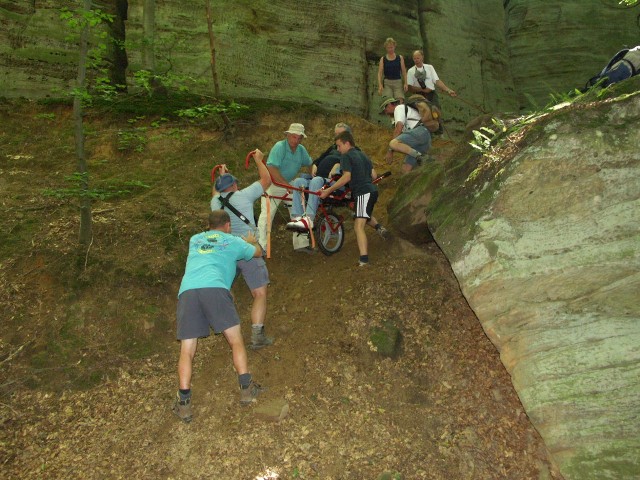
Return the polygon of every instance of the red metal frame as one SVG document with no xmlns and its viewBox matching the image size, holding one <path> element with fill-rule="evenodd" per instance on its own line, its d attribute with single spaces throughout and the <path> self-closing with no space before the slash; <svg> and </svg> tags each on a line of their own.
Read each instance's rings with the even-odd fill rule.
<svg viewBox="0 0 640 480">
<path fill-rule="evenodd" d="M 277 182 L 271 177 L 272 184 L 288 190 L 287 194 L 280 196 L 269 195 L 265 192 L 263 196 L 284 201 L 291 201 L 292 197 L 290 193 L 291 190 L 297 190 L 303 193 L 315 195 L 320 195 L 317 192 L 302 188 L 292 186 L 288 184 L 284 184 Z M 332 194 L 326 197 L 334 202 L 329 208 L 330 210 L 333 206 L 346 207 L 350 207 L 351 199 L 345 198 L 351 190 L 347 188 L 341 192 Z M 330 220 L 329 213 L 322 200 L 318 206 L 318 210 L 321 211 L 332 232 L 335 233 L 345 221 L 341 216 L 337 216 L 339 222 L 334 224 Z M 248 169 L 250 160 L 256 150 L 252 150 L 247 155 L 245 159 L 245 168 Z M 211 172 L 211 179 L 214 183 L 216 171 L 220 169 L 223 165 L 216 165 Z M 375 184 L 391 174 L 391 172 L 386 172 L 372 181 Z M 264 159 L 262 161 L 266 166 L 266 160 Z M 319 214 L 316 211 L 316 216 Z"/>
</svg>

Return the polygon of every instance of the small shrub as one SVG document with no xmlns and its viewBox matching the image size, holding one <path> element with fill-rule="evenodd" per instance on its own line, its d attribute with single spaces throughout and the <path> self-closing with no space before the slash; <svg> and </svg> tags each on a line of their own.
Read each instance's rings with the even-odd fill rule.
<svg viewBox="0 0 640 480">
<path fill-rule="evenodd" d="M 131 195 L 136 192 L 150 187 L 141 181 L 137 180 L 131 180 L 120 182 L 114 182 L 107 184 L 102 187 L 87 188 L 83 188 L 83 184 L 88 184 L 88 175 L 77 172 L 64 178 L 73 185 L 67 188 L 45 189 L 43 195 L 59 199 L 80 198 L 89 197 L 94 200 L 104 200 Z"/>
<path fill-rule="evenodd" d="M 55 114 L 53 113 L 40 113 L 35 116 L 36 119 L 55 120 Z"/>
<path fill-rule="evenodd" d="M 146 133 L 147 127 L 136 127 L 130 130 L 119 130 L 117 133 L 117 149 L 120 151 L 134 151 L 140 153 L 144 151 L 147 143 Z"/>
</svg>

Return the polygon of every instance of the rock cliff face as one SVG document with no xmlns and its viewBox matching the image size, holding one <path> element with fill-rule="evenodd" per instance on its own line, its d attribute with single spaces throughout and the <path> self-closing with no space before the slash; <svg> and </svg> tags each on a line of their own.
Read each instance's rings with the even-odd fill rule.
<svg viewBox="0 0 640 480">
<path fill-rule="evenodd" d="M 413 49 L 421 48 L 445 82 L 460 93 L 460 100 L 442 99 L 448 125 L 460 129 L 481 111 L 498 112 L 513 111 L 530 104 L 528 97 L 545 105 L 549 92 L 563 92 L 584 84 L 622 44 L 638 42 L 637 16 L 640 8 L 620 9 L 617 0 L 571 0 L 551 6 L 541 0 L 405 0 L 389 2 L 379 0 L 294 2 L 287 0 L 245 2 L 211 0 L 215 38 L 217 71 L 221 95 L 233 97 L 263 97 L 315 103 L 378 120 L 377 63 L 383 52 L 383 40 L 390 35 L 398 41 L 398 52 L 405 56 L 409 68 Z M 68 30 L 58 16 L 61 7 L 76 8 L 82 3 L 77 0 L 52 1 L 0 0 L 0 65 L 0 92 L 7 97 L 26 96 L 32 98 L 61 95 L 70 89 L 75 78 L 76 48 L 65 40 Z M 199 83 L 193 89 L 208 94 L 213 92 L 205 1 L 155 0 L 155 63 L 157 72 L 187 75 Z M 112 74 L 117 81 L 143 67 L 143 0 L 102 0 L 96 3 L 117 18 L 110 32 L 119 41 L 125 39 L 129 65 L 116 48 L 111 48 Z"/>
<path fill-rule="evenodd" d="M 395 227 L 413 236 L 426 224 L 449 259 L 465 295 L 500 354 L 529 417 L 540 432 L 565 479 L 639 478 L 640 472 L 640 418 L 640 155 L 638 149 L 640 142 L 640 79 L 624 83 L 637 91 L 631 98 L 620 97 L 597 107 L 567 108 L 554 112 L 530 129 L 512 160 L 484 159 L 480 169 L 475 158 L 460 152 L 457 161 L 443 167 L 426 167 L 423 173 L 404 177 L 404 196 L 395 198 L 390 217 L 395 219 Z"/>
<path fill-rule="evenodd" d="M 431 236 L 425 224 L 448 256 L 468 300 L 499 351 L 527 411 L 567 479 L 638 477 L 639 426 L 639 292 L 640 138 L 640 101 L 637 96 L 593 109 L 559 111 L 530 133 L 527 146 L 509 164 L 491 166 L 489 175 L 473 173 L 475 165 L 467 163 L 431 168 L 424 175 L 407 177 L 403 196 L 395 200 L 396 227 L 413 238 Z M 619 8 L 617 0 L 569 0 L 552 4 L 538 0 L 367 0 L 296 2 L 281 0 L 244 2 L 212 0 L 218 78 L 222 95 L 232 97 L 262 97 L 315 103 L 377 120 L 376 74 L 384 39 L 392 35 L 409 64 L 412 50 L 422 47 L 444 81 L 459 92 L 460 99 L 442 99 L 447 125 L 460 129 L 482 110 L 490 112 L 518 111 L 530 101 L 546 104 L 549 92 L 563 92 L 584 84 L 623 44 L 637 44 L 640 7 Z M 73 87 L 78 52 L 65 38 L 68 33 L 58 14 L 61 7 L 78 8 L 78 0 L 0 0 L 0 95 L 10 97 L 61 96 Z M 205 1 L 156 0 L 155 63 L 157 72 L 187 75 L 200 82 L 195 91 L 213 93 Z M 143 1 L 101 0 L 102 8 L 118 17 L 118 27 L 110 30 L 127 41 L 128 73 L 143 66 Z M 113 69 L 124 71 L 126 60 L 113 57 Z"/>
<path fill-rule="evenodd" d="M 596 1 L 568 0 L 550 3 L 544 0 L 505 0 L 506 37 L 511 63 L 511 71 L 516 88 L 518 104 L 531 107 L 532 101 L 543 106 L 549 102 L 549 93 L 563 93 L 574 87 L 583 87 L 586 81 L 601 70 L 607 63 L 610 57 L 625 46 L 636 46 L 640 40 L 640 4 L 630 8 L 619 5 L 619 0 L 600 0 Z"/>
</svg>

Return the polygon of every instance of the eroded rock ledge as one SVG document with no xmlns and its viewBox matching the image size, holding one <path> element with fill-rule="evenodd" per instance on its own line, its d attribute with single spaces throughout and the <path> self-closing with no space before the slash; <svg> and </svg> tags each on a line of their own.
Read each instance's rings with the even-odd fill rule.
<svg viewBox="0 0 640 480">
<path fill-rule="evenodd" d="M 427 239 L 425 224 L 450 261 L 463 292 L 501 356 L 526 411 L 544 439 L 553 459 L 566 479 L 637 478 L 640 473 L 640 418 L 640 196 L 640 96 L 638 92 L 595 105 L 559 110 L 538 121 L 521 142 L 519 152 L 508 161 L 487 170 L 491 175 L 471 174 L 477 166 L 478 157 L 460 157 L 448 164 L 428 167 L 420 174 L 404 178 L 404 196 L 395 199 L 390 212 L 397 228 L 416 238 Z"/>
</svg>

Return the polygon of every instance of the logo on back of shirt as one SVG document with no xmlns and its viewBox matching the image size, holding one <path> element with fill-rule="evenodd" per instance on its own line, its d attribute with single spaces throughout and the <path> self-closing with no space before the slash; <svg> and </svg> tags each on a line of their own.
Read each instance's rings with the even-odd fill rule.
<svg viewBox="0 0 640 480">
<path fill-rule="evenodd" d="M 224 239 L 222 235 L 216 233 L 208 236 L 198 245 L 197 249 L 198 253 L 203 254 L 208 254 L 213 253 L 217 250 L 223 250 L 227 248 L 229 244 L 229 241 Z"/>
</svg>

